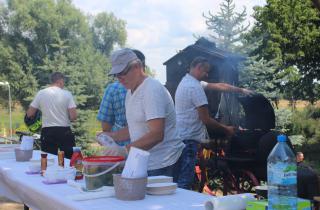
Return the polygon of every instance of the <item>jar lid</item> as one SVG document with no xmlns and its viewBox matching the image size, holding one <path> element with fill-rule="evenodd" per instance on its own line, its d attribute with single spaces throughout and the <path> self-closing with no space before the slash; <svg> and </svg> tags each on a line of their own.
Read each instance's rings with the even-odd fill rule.
<svg viewBox="0 0 320 210">
<path fill-rule="evenodd" d="M 90 156 L 92 157 L 87 157 L 83 159 L 83 161 L 95 163 L 96 162 L 100 163 L 109 162 L 118 162 L 126 160 L 124 156 Z"/>
</svg>

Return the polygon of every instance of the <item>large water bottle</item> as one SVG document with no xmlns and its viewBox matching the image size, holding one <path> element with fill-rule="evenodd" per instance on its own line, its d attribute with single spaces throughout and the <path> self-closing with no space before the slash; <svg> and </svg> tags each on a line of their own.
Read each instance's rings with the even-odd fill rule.
<svg viewBox="0 0 320 210">
<path fill-rule="evenodd" d="M 268 157 L 267 169 L 268 181 L 268 210 L 297 210 L 297 166 L 295 156 L 293 152 L 287 144 L 285 135 L 279 135 L 277 138 L 278 142 L 275 146 L 271 152 Z"/>
</svg>

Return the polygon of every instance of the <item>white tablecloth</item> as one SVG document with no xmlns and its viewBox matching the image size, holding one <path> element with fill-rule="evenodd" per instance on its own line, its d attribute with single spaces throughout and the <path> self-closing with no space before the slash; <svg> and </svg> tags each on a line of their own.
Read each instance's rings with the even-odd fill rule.
<svg viewBox="0 0 320 210">
<path fill-rule="evenodd" d="M 15 201 L 20 202 L 25 204 L 34 210 L 38 209 L 41 210 L 116 210 L 132 209 L 141 210 L 193 210 L 204 209 L 204 204 L 210 197 L 210 196 L 195 192 L 181 189 L 177 189 L 176 193 L 171 195 L 146 195 L 145 200 L 135 201 L 124 201 L 118 200 L 114 197 L 82 201 L 74 201 L 66 197 L 69 195 L 80 193 L 77 189 L 71 187 L 66 184 L 47 185 L 42 182 L 44 178 L 39 175 L 29 175 L 25 173 L 28 168 L 28 162 L 17 162 L 13 159 L 7 159 L 5 160 L 0 160 L 0 194 L 9 198 Z"/>
</svg>

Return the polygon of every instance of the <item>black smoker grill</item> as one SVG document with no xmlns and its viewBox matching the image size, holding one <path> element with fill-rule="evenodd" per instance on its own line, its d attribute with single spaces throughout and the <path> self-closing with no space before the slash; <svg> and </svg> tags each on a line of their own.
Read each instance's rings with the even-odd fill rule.
<svg viewBox="0 0 320 210">
<path fill-rule="evenodd" d="M 240 126 L 246 130 L 236 132 L 235 136 L 231 138 L 229 151 L 226 155 L 227 159 L 229 157 L 235 161 L 230 163 L 231 167 L 235 164 L 237 164 L 237 157 L 241 163 L 241 158 L 245 158 L 249 160 L 242 167 L 246 168 L 251 171 L 252 171 L 258 180 L 266 180 L 267 176 L 266 169 L 267 157 L 277 142 L 276 137 L 280 133 L 270 130 L 275 128 L 275 116 L 273 108 L 268 100 L 262 94 L 257 94 L 252 96 L 240 97 L 238 98 L 243 110 L 243 117 L 240 116 Z"/>
</svg>

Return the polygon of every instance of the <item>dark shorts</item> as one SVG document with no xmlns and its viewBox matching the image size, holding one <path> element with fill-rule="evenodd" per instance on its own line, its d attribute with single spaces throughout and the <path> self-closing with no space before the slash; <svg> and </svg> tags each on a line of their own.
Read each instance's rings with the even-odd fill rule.
<svg viewBox="0 0 320 210">
<path fill-rule="evenodd" d="M 71 130 L 70 127 L 46 127 L 41 129 L 41 149 L 42 151 L 57 155 L 58 149 L 65 152 L 65 157 L 70 159 L 72 155 L 73 151 L 73 147 L 75 146 L 75 139 L 74 135 Z"/>
</svg>

